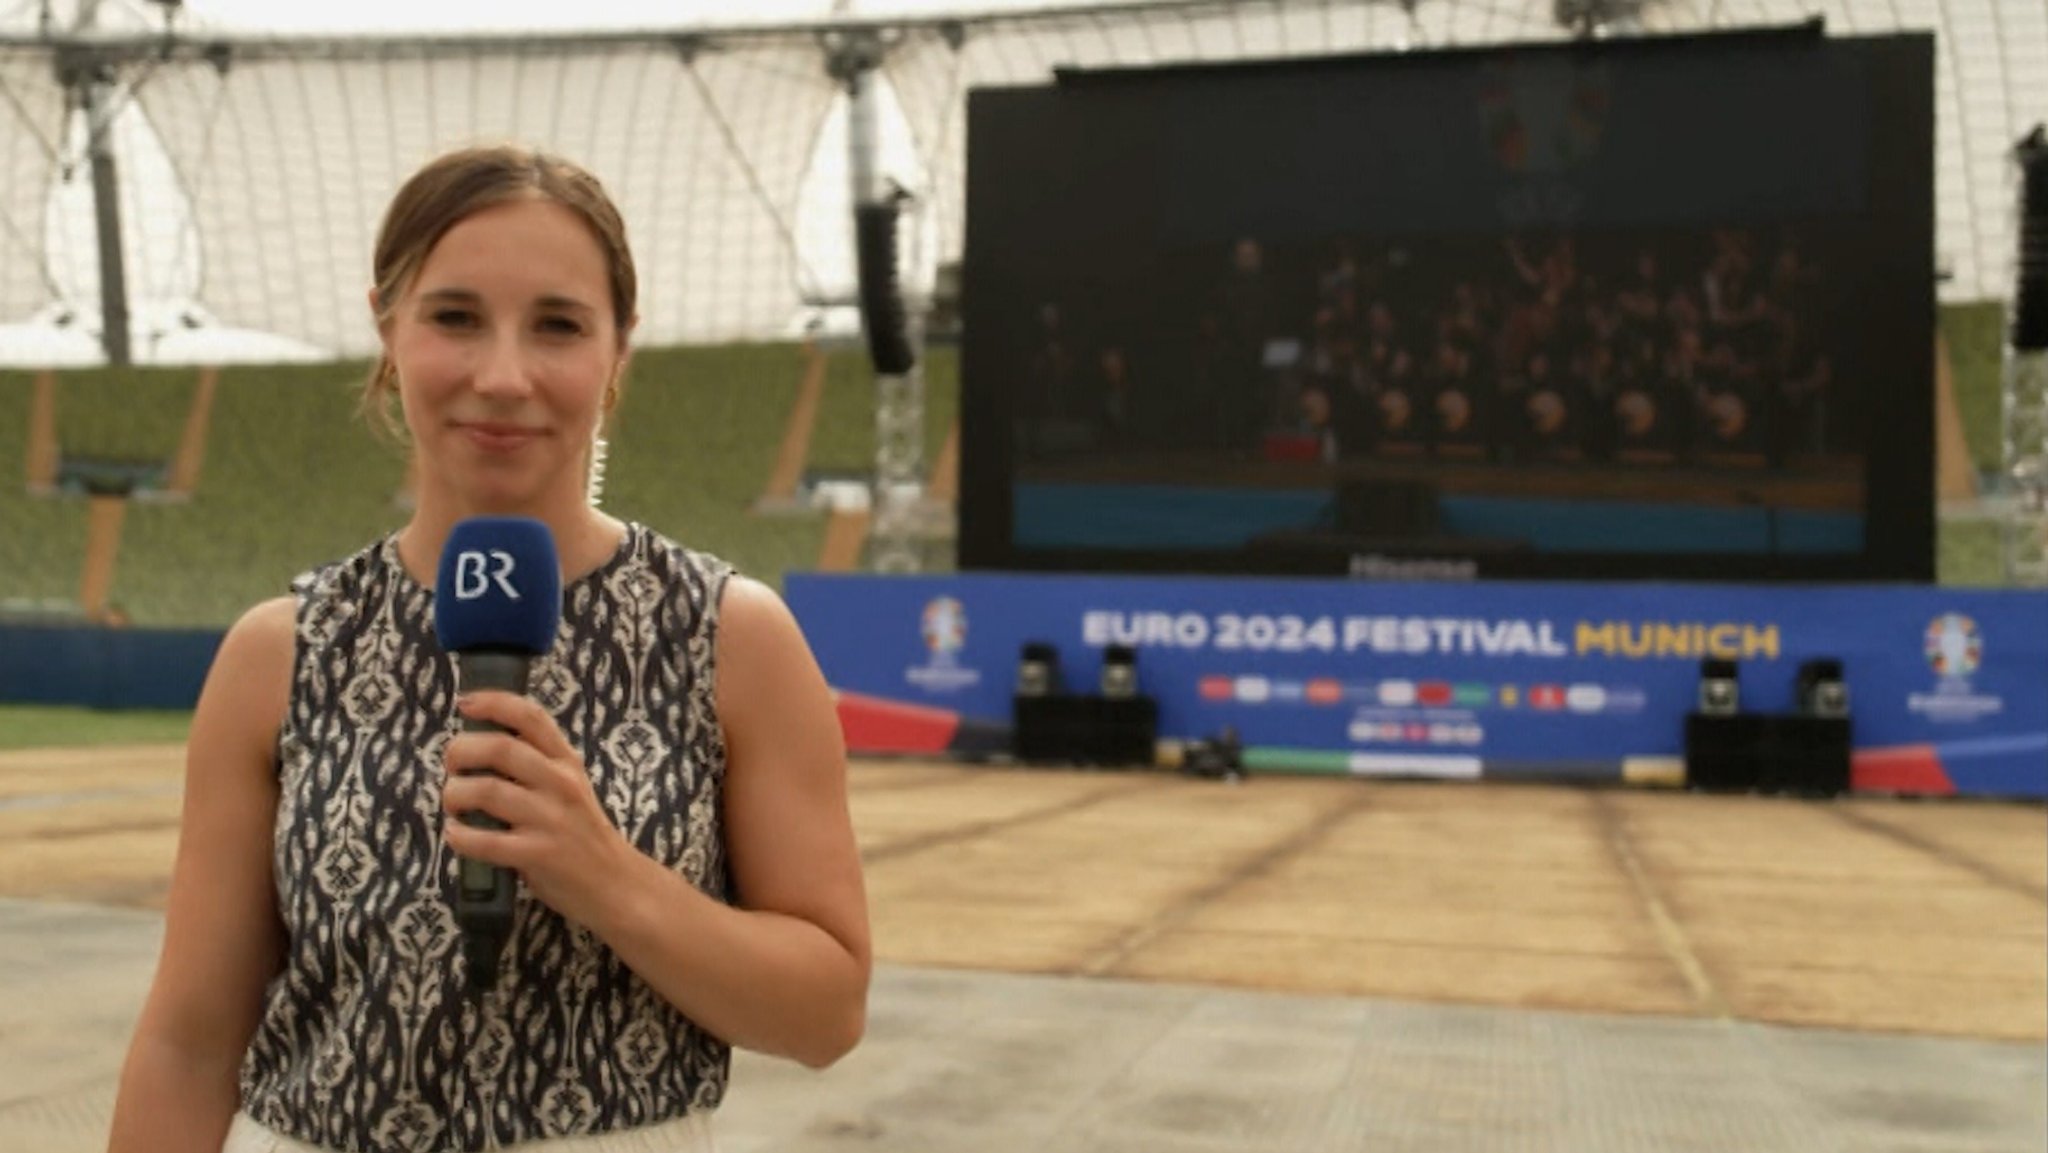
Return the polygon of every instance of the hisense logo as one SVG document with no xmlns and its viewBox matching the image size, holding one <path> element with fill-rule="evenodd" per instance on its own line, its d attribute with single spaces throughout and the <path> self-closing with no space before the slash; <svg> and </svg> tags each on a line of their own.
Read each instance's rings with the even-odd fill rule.
<svg viewBox="0 0 2048 1153">
<path fill-rule="evenodd" d="M 1400 580 L 1475 580 L 1479 574 L 1476 561 L 1444 559 L 1396 559 L 1377 554 L 1353 555 L 1350 564 L 1350 574 L 1355 577 Z"/>
</svg>

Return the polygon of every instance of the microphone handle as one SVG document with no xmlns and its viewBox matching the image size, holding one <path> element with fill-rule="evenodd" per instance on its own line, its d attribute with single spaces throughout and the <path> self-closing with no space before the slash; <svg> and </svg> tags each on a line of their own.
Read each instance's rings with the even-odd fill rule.
<svg viewBox="0 0 2048 1153">
<path fill-rule="evenodd" d="M 495 979 L 499 954 L 511 932 L 516 888 L 511 870 L 473 859 L 459 858 L 455 918 L 463 935 L 472 987 L 488 987 Z M 525 695 L 532 656 L 523 652 L 485 650 L 456 653 L 457 691 L 499 690 Z M 488 813 L 473 811 L 462 814 L 463 823 L 478 828 L 503 829 L 509 826 Z M 511 731 L 492 721 L 463 717 L 463 732 L 504 732 Z"/>
</svg>

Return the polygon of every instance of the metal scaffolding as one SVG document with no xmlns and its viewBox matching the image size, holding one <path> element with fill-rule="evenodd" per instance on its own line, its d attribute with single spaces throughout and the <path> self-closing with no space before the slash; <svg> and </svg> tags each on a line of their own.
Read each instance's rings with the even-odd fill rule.
<svg viewBox="0 0 2048 1153">
<path fill-rule="evenodd" d="M 2038 125 L 2013 150 L 2018 173 L 2016 285 L 2009 310 L 2002 390 L 2002 478 L 2006 498 L 2002 542 L 2005 581 L 2008 585 L 2048 586 L 2048 128 Z"/>
</svg>

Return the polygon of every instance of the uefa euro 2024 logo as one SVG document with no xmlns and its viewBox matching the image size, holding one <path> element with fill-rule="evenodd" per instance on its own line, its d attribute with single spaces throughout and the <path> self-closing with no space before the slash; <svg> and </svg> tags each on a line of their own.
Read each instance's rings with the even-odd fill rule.
<svg viewBox="0 0 2048 1153">
<path fill-rule="evenodd" d="M 1971 618 L 1955 613 L 1947 613 L 1931 622 L 1924 636 L 1924 653 L 1933 671 L 1944 680 L 1967 678 L 1981 666 L 1982 640 L 1975 622 Z"/>
<path fill-rule="evenodd" d="M 919 627 L 923 644 L 929 655 L 927 663 L 906 670 L 906 680 L 927 692 L 944 693 L 970 688 L 981 681 L 981 671 L 970 663 L 962 664 L 958 657 L 965 648 L 968 634 L 968 615 L 960 600 L 942 595 L 928 602 L 921 613 Z"/>
<path fill-rule="evenodd" d="M 921 630 L 926 649 L 940 662 L 949 662 L 965 645 L 968 624 L 964 607 L 956 598 L 939 596 L 928 603 L 922 613 Z"/>
<path fill-rule="evenodd" d="M 1937 722 L 1973 723 L 2004 712 L 2004 699 L 1998 693 L 1977 691 L 1970 678 L 1980 670 L 1984 646 L 1978 624 L 1971 618 L 1959 613 L 1948 613 L 1932 619 L 1923 635 L 1923 653 L 1937 681 L 1933 692 L 1907 694 L 1907 710 Z"/>
</svg>

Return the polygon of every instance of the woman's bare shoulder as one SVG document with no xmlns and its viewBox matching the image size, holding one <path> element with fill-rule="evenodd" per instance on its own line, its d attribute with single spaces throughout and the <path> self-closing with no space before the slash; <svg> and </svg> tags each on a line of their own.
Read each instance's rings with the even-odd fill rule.
<svg viewBox="0 0 2048 1153">
<path fill-rule="evenodd" d="M 265 749 L 274 742 L 289 699 L 293 663 L 295 658 L 296 598 L 288 595 L 265 600 L 251 607 L 227 630 L 216 653 L 199 706 L 201 717 Z"/>
</svg>

